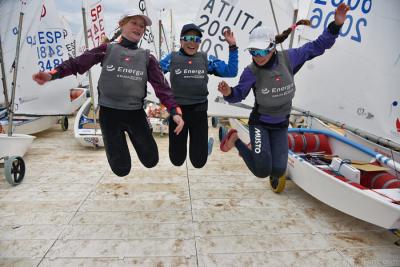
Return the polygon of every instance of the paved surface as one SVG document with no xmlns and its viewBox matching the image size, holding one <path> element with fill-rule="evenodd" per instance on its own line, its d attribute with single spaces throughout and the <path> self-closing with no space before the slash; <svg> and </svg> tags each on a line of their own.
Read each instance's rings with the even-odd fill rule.
<svg viewBox="0 0 400 267">
<path fill-rule="evenodd" d="M 129 176 L 121 178 L 114 175 L 109 169 L 103 149 L 96 150 L 80 147 L 73 137 L 73 131 L 62 132 L 58 126 L 37 135 L 32 147 L 24 158 L 27 165 L 27 174 L 22 184 L 12 187 L 7 184 L 0 168 L 0 266 L 235 266 L 400 266 L 400 247 L 395 246 L 396 237 L 387 231 L 356 219 L 335 210 L 313 198 L 290 182 L 284 192 L 278 195 L 271 191 L 267 180 L 258 179 L 249 172 L 235 150 L 225 154 L 219 151 L 217 141 L 208 163 L 203 169 L 195 169 L 190 164 L 175 168 L 168 159 L 168 137 L 157 137 L 161 161 L 154 169 L 147 169 L 140 164 L 131 146 L 133 169 Z M 217 131 L 210 128 L 210 133 L 217 140 Z"/>
</svg>

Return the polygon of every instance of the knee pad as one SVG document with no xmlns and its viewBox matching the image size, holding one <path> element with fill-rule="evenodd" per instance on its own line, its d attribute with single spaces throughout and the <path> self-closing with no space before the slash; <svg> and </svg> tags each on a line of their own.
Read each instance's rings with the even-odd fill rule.
<svg viewBox="0 0 400 267">
<path fill-rule="evenodd" d="M 130 172 L 130 168 L 112 168 L 112 170 L 114 173 L 115 174 L 120 177 L 122 177 L 128 175 Z"/>
<path fill-rule="evenodd" d="M 266 171 L 257 171 L 253 173 L 256 177 L 261 178 L 267 178 L 269 175 L 270 177 L 270 173 Z"/>
<path fill-rule="evenodd" d="M 142 162 L 143 165 L 147 168 L 152 168 L 156 166 L 159 161 L 159 158 L 157 157 L 155 158 L 150 160 L 146 162 Z"/>
<path fill-rule="evenodd" d="M 207 160 L 203 161 L 205 162 L 195 162 L 191 161 L 191 162 L 193 166 L 193 167 L 197 168 L 201 168 L 206 164 Z"/>
<path fill-rule="evenodd" d="M 182 166 L 185 161 L 185 158 L 183 161 L 181 160 L 174 159 L 170 158 L 171 163 L 175 166 L 180 167 L 178 166 Z"/>
</svg>

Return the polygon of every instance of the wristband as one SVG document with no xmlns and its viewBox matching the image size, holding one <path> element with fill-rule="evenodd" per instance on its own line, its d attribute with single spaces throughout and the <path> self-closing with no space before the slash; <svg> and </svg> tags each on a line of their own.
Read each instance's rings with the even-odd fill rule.
<svg viewBox="0 0 400 267">
<path fill-rule="evenodd" d="M 182 117 L 182 112 L 180 108 L 181 107 L 175 107 L 171 109 L 170 114 L 171 116 L 178 115 Z"/>
</svg>

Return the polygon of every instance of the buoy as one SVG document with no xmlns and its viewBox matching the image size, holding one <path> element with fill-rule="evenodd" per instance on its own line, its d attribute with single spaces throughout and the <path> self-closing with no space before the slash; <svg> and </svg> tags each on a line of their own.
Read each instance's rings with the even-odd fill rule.
<svg viewBox="0 0 400 267">
<path fill-rule="evenodd" d="M 380 172 L 364 172 L 362 173 L 360 182 L 361 184 L 362 185 L 371 189 L 385 189 L 396 188 L 400 188 L 400 180 L 398 179 L 393 175 L 387 172 L 383 172 L 379 171 Z"/>
<path fill-rule="evenodd" d="M 75 89 L 70 89 L 70 97 L 71 101 L 72 101 L 78 98 L 84 91 L 82 89 L 78 89 L 74 88 Z"/>
<path fill-rule="evenodd" d="M 288 133 L 288 143 L 289 149 L 295 152 L 311 153 L 316 152 L 324 152 L 327 154 L 332 154 L 330 147 L 328 137 L 322 134 L 318 134 L 306 133 L 302 134 L 298 133 Z"/>
</svg>

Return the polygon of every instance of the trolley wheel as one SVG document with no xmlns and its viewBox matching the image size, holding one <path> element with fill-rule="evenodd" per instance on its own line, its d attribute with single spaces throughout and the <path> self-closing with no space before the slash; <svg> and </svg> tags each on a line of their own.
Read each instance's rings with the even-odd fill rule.
<svg viewBox="0 0 400 267">
<path fill-rule="evenodd" d="M 227 131 L 228 131 L 226 127 L 222 126 L 220 126 L 219 129 L 219 141 L 221 142 L 223 138 L 227 133 Z"/>
<path fill-rule="evenodd" d="M 61 119 L 61 127 L 63 131 L 69 130 L 68 129 L 69 125 L 68 118 L 67 116 L 63 116 Z"/>
<path fill-rule="evenodd" d="M 211 117 L 211 121 L 212 125 L 213 128 L 217 128 L 218 124 L 219 121 L 217 117 Z"/>
<path fill-rule="evenodd" d="M 16 156 L 13 156 L 5 158 L 4 163 L 5 174 L 7 182 L 12 185 L 17 185 L 22 182 L 23 179 L 25 174 L 25 163 L 22 157 Z"/>
<path fill-rule="evenodd" d="M 284 190 L 286 183 L 286 177 L 287 176 L 283 175 L 279 177 L 276 177 L 270 176 L 270 184 L 272 188 L 273 192 L 278 193 L 282 192 Z"/>
</svg>

